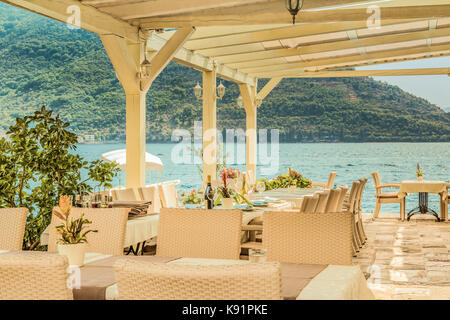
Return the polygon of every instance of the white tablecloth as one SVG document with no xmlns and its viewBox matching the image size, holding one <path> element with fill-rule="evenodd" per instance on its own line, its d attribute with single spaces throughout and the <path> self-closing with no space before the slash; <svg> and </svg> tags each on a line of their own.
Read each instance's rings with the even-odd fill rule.
<svg viewBox="0 0 450 320">
<path fill-rule="evenodd" d="M 159 215 L 153 215 L 132 219 L 127 222 L 126 233 L 125 237 L 124 248 L 150 239 L 157 236 L 158 224 L 159 219 Z M 42 245 L 48 245 L 49 232 L 48 228 L 41 234 L 40 241 Z"/>
<path fill-rule="evenodd" d="M 340 266 L 330 265 L 312 279 L 306 287 L 302 291 L 297 298 L 297 300 L 374 300 L 375 298 L 371 290 L 368 288 L 366 280 L 359 266 Z M 249 261 L 241 260 L 200 259 L 192 258 L 182 258 L 169 262 L 171 264 L 197 265 L 216 265 L 245 264 L 250 263 Z M 106 295 L 106 300 L 113 300 L 118 299 L 118 292 L 117 285 L 115 284 L 107 288 Z"/>
<path fill-rule="evenodd" d="M 407 194 L 412 193 L 421 193 L 419 192 L 428 193 L 433 193 L 441 195 L 443 201 L 447 200 L 447 185 L 445 181 L 402 181 L 398 194 L 400 198 L 406 197 Z"/>
<path fill-rule="evenodd" d="M 159 215 L 153 215 L 134 219 L 127 222 L 126 234 L 125 238 L 124 247 L 128 247 L 131 245 L 136 245 L 136 244 L 150 239 L 157 236 L 159 217 Z"/>
<path fill-rule="evenodd" d="M 310 281 L 297 298 L 297 300 L 371 300 L 375 299 L 372 291 L 368 288 L 366 280 L 359 266 L 342 266 L 330 265 Z"/>
</svg>

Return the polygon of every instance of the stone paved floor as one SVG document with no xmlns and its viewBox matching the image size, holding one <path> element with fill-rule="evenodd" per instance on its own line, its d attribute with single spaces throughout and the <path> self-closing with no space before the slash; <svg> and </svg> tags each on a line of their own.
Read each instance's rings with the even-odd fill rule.
<svg viewBox="0 0 450 320">
<path fill-rule="evenodd" d="M 398 219 L 398 215 L 388 214 L 380 214 L 378 218 L 374 220 L 371 215 L 364 215 L 364 227 L 368 238 L 367 242 L 354 260 L 354 264 L 360 265 L 361 269 L 370 274 L 368 284 L 374 293 L 377 299 L 450 299 L 450 223 L 446 222 L 437 223 L 431 216 L 415 217 L 409 222 L 402 222 Z"/>
</svg>

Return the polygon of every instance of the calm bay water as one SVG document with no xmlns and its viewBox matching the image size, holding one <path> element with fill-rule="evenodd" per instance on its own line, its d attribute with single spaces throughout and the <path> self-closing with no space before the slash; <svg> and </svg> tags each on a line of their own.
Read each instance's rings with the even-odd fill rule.
<svg viewBox="0 0 450 320">
<path fill-rule="evenodd" d="M 369 180 L 364 194 L 363 207 L 364 212 L 372 212 L 375 205 L 375 189 L 370 172 L 379 171 L 382 183 L 397 182 L 416 179 L 415 174 L 417 162 L 423 167 L 425 180 L 441 180 L 450 181 L 450 143 L 375 143 L 299 144 L 279 144 L 279 164 L 277 173 L 285 173 L 289 167 L 298 170 L 306 177 L 315 181 L 326 182 L 330 171 L 338 172 L 335 182 L 336 185 L 346 184 L 350 186 L 353 181 L 366 176 Z M 176 164 L 171 161 L 171 155 L 175 144 L 147 144 L 147 151 L 161 158 L 164 165 L 164 174 L 157 173 L 147 174 L 147 183 L 179 179 L 181 182 L 180 189 L 200 188 L 201 184 L 201 178 L 195 164 Z M 117 149 L 125 148 L 125 144 L 102 144 L 98 145 L 79 145 L 77 152 L 88 160 L 95 160 L 100 158 L 102 153 Z M 410 210 L 417 206 L 417 195 L 409 195 L 407 199 L 406 210 Z M 439 207 L 438 195 L 430 195 L 430 206 L 438 213 Z M 399 212 L 399 205 L 384 204 L 381 212 Z M 116 178 L 115 185 L 124 184 L 126 174 L 122 173 L 120 178 Z M 245 171 L 245 164 L 229 164 L 229 165 Z M 260 165 L 258 169 L 258 177 L 262 177 L 261 169 L 268 167 Z"/>
</svg>

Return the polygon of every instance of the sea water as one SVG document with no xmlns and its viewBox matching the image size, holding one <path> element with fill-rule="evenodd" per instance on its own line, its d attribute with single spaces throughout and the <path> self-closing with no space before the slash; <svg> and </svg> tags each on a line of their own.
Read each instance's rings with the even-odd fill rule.
<svg viewBox="0 0 450 320">
<path fill-rule="evenodd" d="M 330 171 L 337 171 L 335 186 L 347 184 L 350 188 L 353 181 L 363 177 L 369 178 L 365 191 L 363 201 L 363 212 L 368 213 L 373 212 L 375 204 L 375 190 L 371 172 L 378 171 L 380 175 L 382 183 L 390 183 L 416 179 L 415 175 L 417 163 L 421 165 L 425 180 L 442 180 L 450 182 L 450 143 L 287 143 L 279 145 L 278 155 L 269 155 L 273 159 L 278 159 L 277 170 L 268 175 L 260 174 L 267 171 L 268 165 L 258 165 L 258 177 L 270 178 L 282 173 L 286 173 L 289 167 L 302 173 L 306 178 L 321 182 L 326 182 Z M 186 190 L 201 187 L 201 179 L 197 166 L 194 162 L 182 164 L 174 163 L 172 153 L 175 144 L 149 144 L 145 147 L 148 152 L 160 157 L 164 165 L 164 173 L 147 173 L 147 183 L 180 179 L 179 189 Z M 92 145 L 80 144 L 76 152 L 89 161 L 100 159 L 102 154 L 108 151 L 125 148 L 125 144 L 102 144 Z M 418 198 L 417 193 L 407 196 L 406 208 L 407 212 L 417 206 Z M 399 209 L 399 204 L 383 204 L 380 212 L 398 213 Z M 438 195 L 429 195 L 430 207 L 439 212 L 439 200 Z M 234 162 L 229 160 L 228 165 L 245 172 L 245 163 L 236 158 Z M 125 174 L 121 173 L 114 181 L 114 185 L 125 185 Z M 390 188 L 384 191 L 395 191 Z M 239 146 L 235 146 L 236 154 Z"/>
</svg>

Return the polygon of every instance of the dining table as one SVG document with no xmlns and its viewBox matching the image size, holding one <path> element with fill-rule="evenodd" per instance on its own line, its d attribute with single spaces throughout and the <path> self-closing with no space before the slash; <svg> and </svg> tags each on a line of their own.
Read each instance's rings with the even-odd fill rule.
<svg viewBox="0 0 450 320">
<path fill-rule="evenodd" d="M 438 222 L 441 221 L 448 221 L 448 214 L 445 205 L 448 195 L 447 187 L 447 183 L 444 181 L 407 180 L 401 182 L 398 194 L 398 198 L 405 198 L 408 194 L 419 193 L 418 206 L 407 213 L 407 220 L 409 221 L 412 216 L 419 214 L 430 214 L 434 216 Z M 438 194 L 440 198 L 440 215 L 429 206 L 428 198 L 430 193 L 434 194 Z"/>
<path fill-rule="evenodd" d="M 303 264 L 281 263 L 282 287 L 282 295 L 285 300 L 359 300 L 374 299 L 373 294 L 367 285 L 367 282 L 359 266 L 317 265 Z M 80 267 L 72 266 L 68 268 L 69 277 L 67 282 L 72 291 L 75 300 L 113 300 L 120 299 L 120 293 L 118 289 L 114 272 L 114 264 L 120 259 L 124 259 L 152 263 L 163 263 L 185 265 L 223 265 L 256 263 L 245 260 L 228 260 L 195 258 L 148 256 L 115 256 L 96 253 L 87 253 L 85 256 L 84 265 Z M 1 255 L 9 251 L 0 251 Z"/>
</svg>

